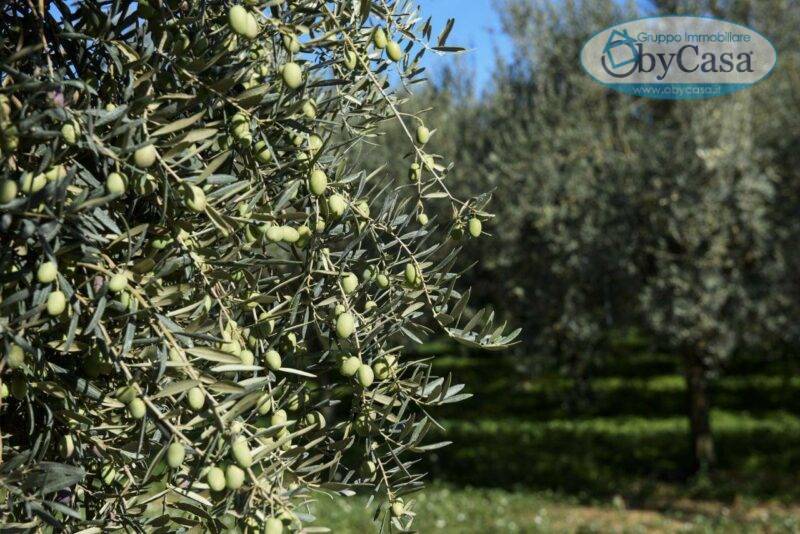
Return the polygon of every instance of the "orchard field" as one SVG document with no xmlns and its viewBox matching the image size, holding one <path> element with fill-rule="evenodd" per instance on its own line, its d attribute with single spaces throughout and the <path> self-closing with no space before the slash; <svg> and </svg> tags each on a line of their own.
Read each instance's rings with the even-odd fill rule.
<svg viewBox="0 0 800 534">
<path fill-rule="evenodd" d="M 800 461 L 800 381 L 792 377 L 796 362 L 749 356 L 734 359 L 725 375 L 714 381 L 712 388 L 716 409 L 711 413 L 720 455 L 719 471 L 707 477 L 691 478 L 686 467 L 691 459 L 690 434 L 684 412 L 686 399 L 685 382 L 669 356 L 647 351 L 640 341 L 619 341 L 616 350 L 594 368 L 591 400 L 575 411 L 568 406 L 573 384 L 558 374 L 544 374 L 519 382 L 513 358 L 491 354 L 470 354 L 446 344 L 430 344 L 421 354 L 446 353 L 436 364 L 441 373 L 452 372 L 476 396 L 443 413 L 444 438 L 455 442 L 428 463 L 436 483 L 421 494 L 417 507 L 420 532 L 796 532 L 800 527 L 800 488 L 796 482 Z M 342 532 L 358 531 L 369 525 L 371 508 L 365 498 L 339 500 L 322 499 L 315 505 L 322 515 L 333 518 Z"/>
</svg>

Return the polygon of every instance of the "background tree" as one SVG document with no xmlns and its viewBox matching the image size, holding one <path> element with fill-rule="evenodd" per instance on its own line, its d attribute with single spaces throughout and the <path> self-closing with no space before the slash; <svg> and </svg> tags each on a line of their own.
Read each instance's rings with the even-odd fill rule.
<svg viewBox="0 0 800 534">
<path fill-rule="evenodd" d="M 526 326 L 519 352 L 536 356 L 526 361 L 556 364 L 570 372 L 577 387 L 575 399 L 588 396 L 593 357 L 610 353 L 612 338 L 628 326 L 641 330 L 651 344 L 674 355 L 684 369 L 695 468 L 714 463 L 714 450 L 710 424 L 709 377 L 725 370 L 726 362 L 736 350 L 788 350 L 797 340 L 797 246 L 797 133 L 796 109 L 798 40 L 790 28 L 798 23 L 799 6 L 778 0 L 767 2 L 656 2 L 621 7 L 618 2 L 543 2 L 516 0 L 499 3 L 504 30 L 515 46 L 509 63 L 498 62 L 492 87 L 478 99 L 457 68 L 444 74 L 433 90 L 420 93 L 406 105 L 409 111 L 436 107 L 440 127 L 429 142 L 440 152 L 470 163 L 456 172 L 453 190 L 463 192 L 492 188 L 497 214 L 486 227 L 497 239 L 466 250 L 480 265 L 472 273 L 479 302 L 504 303 L 512 323 Z M 780 60 L 769 82 L 729 97 L 700 102 L 661 102 L 620 95 L 595 84 L 580 68 L 579 51 L 589 35 L 611 24 L 645 14 L 707 13 L 755 27 L 775 41 Z"/>
<path fill-rule="evenodd" d="M 405 359 L 402 345 L 436 331 L 475 347 L 500 348 L 512 341 L 484 315 L 460 321 L 468 299 L 455 289 L 457 249 L 435 240 L 414 215 L 438 201 L 448 206 L 447 228 L 461 228 L 482 215 L 487 198 L 460 200 L 447 189 L 441 158 L 427 153 L 420 118 L 400 115 L 388 76 L 413 84 L 420 75 L 415 63 L 426 47 L 445 45 L 447 31 L 431 46 L 431 28 L 407 2 L 320 3 L 313 1 L 184 2 L 177 0 L 85 0 L 77 2 L 4 2 L 0 10 L 0 124 L 2 134 L 0 288 L 2 456 L 0 521 L 8 528 L 264 531 L 273 534 L 314 520 L 305 504 L 320 492 L 351 494 L 354 487 L 370 488 L 385 503 L 375 514 L 388 528 L 407 529 L 413 517 L 406 495 L 420 487 L 422 476 L 413 472 L 414 455 L 443 445 L 422 443 L 433 424 L 431 407 L 463 398 L 461 387 L 431 375 L 429 363 Z M 387 119 L 400 123 L 416 174 L 412 183 L 359 165 L 351 154 Z"/>
</svg>

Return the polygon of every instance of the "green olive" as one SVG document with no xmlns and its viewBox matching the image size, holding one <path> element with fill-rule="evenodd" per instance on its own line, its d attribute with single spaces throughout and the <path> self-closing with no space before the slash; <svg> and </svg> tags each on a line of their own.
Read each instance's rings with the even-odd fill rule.
<svg viewBox="0 0 800 534">
<path fill-rule="evenodd" d="M 126 273 L 117 273 L 112 276 L 108 283 L 108 289 L 115 293 L 120 293 L 128 287 L 128 277 Z"/>
<path fill-rule="evenodd" d="M 219 467 L 214 466 L 209 469 L 206 475 L 206 479 L 209 486 L 213 491 L 222 491 L 225 487 L 226 483 L 225 476 L 224 472 Z"/>
<path fill-rule="evenodd" d="M 394 517 L 398 517 L 402 516 L 405 512 L 405 508 L 403 502 L 398 500 L 391 504 L 391 515 Z"/>
<path fill-rule="evenodd" d="M 257 403 L 257 410 L 260 415 L 265 415 L 271 411 L 273 407 L 273 403 L 272 398 L 268 393 L 266 393 L 260 397 Z"/>
<path fill-rule="evenodd" d="M 377 471 L 377 467 L 376 463 L 370 460 L 367 460 L 361 464 L 359 470 L 362 477 L 368 479 L 374 476 Z"/>
<path fill-rule="evenodd" d="M 228 489 L 233 490 L 238 490 L 243 486 L 245 478 L 245 473 L 242 469 L 235 465 L 232 464 L 227 466 L 225 473 L 225 484 Z"/>
<path fill-rule="evenodd" d="M 397 62 L 401 61 L 404 57 L 404 53 L 398 43 L 394 41 L 389 41 L 386 46 L 386 51 L 388 56 L 392 61 Z"/>
<path fill-rule="evenodd" d="M 143 400 L 139 397 L 135 398 L 128 404 L 127 409 L 130 416 L 135 419 L 141 419 L 145 416 L 146 412 L 146 406 Z"/>
<path fill-rule="evenodd" d="M 321 149 L 324 144 L 322 138 L 315 134 L 309 135 L 308 142 L 309 150 L 312 154 L 316 154 Z"/>
<path fill-rule="evenodd" d="M 178 443 L 174 442 L 169 445 L 166 453 L 167 461 L 168 466 L 173 469 L 177 469 L 182 465 L 185 458 L 185 450 L 184 446 Z"/>
<path fill-rule="evenodd" d="M 247 349 L 244 349 L 239 352 L 239 357 L 243 365 L 253 365 L 255 360 L 253 352 Z"/>
<path fill-rule="evenodd" d="M 269 517 L 265 522 L 264 527 L 264 534 L 283 534 L 283 525 L 281 521 L 277 518 L 273 517 Z"/>
<path fill-rule="evenodd" d="M 352 335 L 355 329 L 355 325 L 353 316 L 349 313 L 341 313 L 337 318 L 335 327 L 336 333 L 339 338 L 346 338 Z"/>
<path fill-rule="evenodd" d="M 474 217 L 469 220 L 468 224 L 468 228 L 469 232 L 472 237 L 480 237 L 482 230 L 482 224 L 480 219 Z"/>
<path fill-rule="evenodd" d="M 107 177 L 105 186 L 106 190 L 109 195 L 118 196 L 124 194 L 127 188 L 127 181 L 124 176 L 116 172 L 112 172 Z"/>
<path fill-rule="evenodd" d="M 156 149 L 151 143 L 137 149 L 134 153 L 134 162 L 137 167 L 144 168 L 152 166 L 156 161 L 158 153 Z"/>
<path fill-rule="evenodd" d="M 380 380 L 385 380 L 394 374 L 396 361 L 395 356 L 391 355 L 380 356 L 372 365 L 375 376 Z"/>
<path fill-rule="evenodd" d="M 280 242 L 283 238 L 283 227 L 279 226 L 273 226 L 268 228 L 266 236 L 269 241 L 274 242 Z"/>
<path fill-rule="evenodd" d="M 282 241 L 289 243 L 296 243 L 300 238 L 299 232 L 295 228 L 288 226 L 281 227 Z"/>
<path fill-rule="evenodd" d="M 245 29 L 244 36 L 249 39 L 254 39 L 258 36 L 259 28 L 258 22 L 256 18 L 252 13 L 248 13 L 246 20 L 246 25 Z"/>
<path fill-rule="evenodd" d="M 339 370 L 342 375 L 346 377 L 353 377 L 356 373 L 362 364 L 360 359 L 355 356 L 350 356 L 342 359 Z"/>
<path fill-rule="evenodd" d="M 274 371 L 280 370 L 282 366 L 282 360 L 280 355 L 277 351 L 273 350 L 269 350 L 265 355 L 265 360 L 268 368 Z"/>
<path fill-rule="evenodd" d="M 416 268 L 412 263 L 407 263 L 405 269 L 404 274 L 406 282 L 413 285 L 417 280 L 418 276 L 418 272 Z"/>
<path fill-rule="evenodd" d="M 362 388 L 367 388 L 372 384 L 374 380 L 374 374 L 372 369 L 369 365 L 363 364 L 358 368 L 357 375 L 358 382 Z"/>
<path fill-rule="evenodd" d="M 315 426 L 322 430 L 326 425 L 326 421 L 323 415 L 318 411 L 313 411 L 306 415 L 304 422 L 306 426 Z"/>
<path fill-rule="evenodd" d="M 45 174 L 45 178 L 49 181 L 54 181 L 66 177 L 67 171 L 64 165 L 57 165 L 50 168 Z"/>
<path fill-rule="evenodd" d="M 247 139 L 252 137 L 250 131 L 250 124 L 248 119 L 242 113 L 236 113 L 231 118 L 231 134 L 237 139 L 242 140 Z"/>
<path fill-rule="evenodd" d="M 335 217 L 341 217 L 344 213 L 346 209 L 347 205 L 345 199 L 341 195 L 335 194 L 328 198 L 327 204 L 329 212 Z"/>
<path fill-rule="evenodd" d="M 362 436 L 366 436 L 370 434 L 372 430 L 373 424 L 372 418 L 370 413 L 365 412 L 361 412 L 356 418 L 353 425 L 355 431 L 358 435 Z"/>
<path fill-rule="evenodd" d="M 270 425 L 273 426 L 281 425 L 287 422 L 288 418 L 287 414 L 285 410 L 280 409 L 274 412 L 270 419 Z"/>
<path fill-rule="evenodd" d="M 13 344 L 10 348 L 6 356 L 6 360 L 7 366 L 11 369 L 15 369 L 19 368 L 23 365 L 25 361 L 25 357 L 24 350 L 19 345 Z"/>
<path fill-rule="evenodd" d="M 416 163 L 412 163 L 409 169 L 408 176 L 409 180 L 414 183 L 418 182 L 421 177 L 421 170 L 420 165 Z"/>
<path fill-rule="evenodd" d="M 205 403 L 205 397 L 202 390 L 198 387 L 193 387 L 188 391 L 187 396 L 187 402 L 191 409 L 195 411 L 198 411 L 202 409 Z"/>
<path fill-rule="evenodd" d="M 52 291 L 48 296 L 46 306 L 48 313 L 52 316 L 56 316 L 61 314 L 65 311 L 66 307 L 66 297 L 64 293 L 60 291 Z"/>
<path fill-rule="evenodd" d="M 0 182 L 0 204 L 5 204 L 10 202 L 16 198 L 18 191 L 18 187 L 15 181 L 6 179 Z"/>
<path fill-rule="evenodd" d="M 299 391 L 291 394 L 287 401 L 286 406 L 289 411 L 296 411 L 300 409 L 302 403 L 307 402 L 309 398 L 307 393 L 304 391 Z"/>
<path fill-rule="evenodd" d="M 77 139 L 80 134 L 80 129 L 77 124 L 73 123 L 67 123 L 62 126 L 61 131 L 62 137 L 67 144 L 74 145 L 77 141 Z"/>
<path fill-rule="evenodd" d="M 430 137 L 430 132 L 428 128 L 423 125 L 419 125 L 416 131 L 416 137 L 419 144 L 424 145 L 429 141 Z"/>
<path fill-rule="evenodd" d="M 44 174 L 38 174 L 34 176 L 31 172 L 24 172 L 20 179 L 20 189 L 25 193 L 32 194 L 37 192 L 44 188 L 48 183 Z"/>
<path fill-rule="evenodd" d="M 233 5 L 228 12 L 228 21 L 231 28 L 235 33 L 244 36 L 248 31 L 248 18 L 250 14 L 242 5 Z"/>
<path fill-rule="evenodd" d="M 224 352 L 234 355 L 238 356 L 241 351 L 241 345 L 238 340 L 232 340 L 228 340 L 220 345 L 220 349 Z"/>
<path fill-rule="evenodd" d="M 420 213 L 417 217 L 417 220 L 421 226 L 424 226 L 428 224 L 429 220 L 428 215 L 423 212 L 424 213 Z"/>
<path fill-rule="evenodd" d="M 341 285 L 343 290 L 345 294 L 351 294 L 356 291 L 359 283 L 358 277 L 354 273 L 348 272 L 350 273 L 344 273 L 341 278 Z"/>
<path fill-rule="evenodd" d="M 387 44 L 387 36 L 385 30 L 379 26 L 373 31 L 372 38 L 374 46 L 378 49 L 382 49 L 386 48 Z"/>
<path fill-rule="evenodd" d="M 56 265 L 53 261 L 48 261 L 41 264 L 40 265 L 37 270 L 37 280 L 41 283 L 49 283 L 53 282 L 56 278 L 58 274 L 58 270 Z"/>
<path fill-rule="evenodd" d="M 328 186 L 328 177 L 325 172 L 319 169 L 314 169 L 308 179 L 308 190 L 314 195 L 319 197 L 325 194 L 325 190 Z"/>
<path fill-rule="evenodd" d="M 44 174 L 45 177 L 47 181 L 54 181 L 59 176 L 59 172 L 58 167 L 54 166 L 47 170 Z"/>
<path fill-rule="evenodd" d="M 314 100 L 308 99 L 303 103 L 302 108 L 303 113 L 308 119 L 312 119 L 316 118 L 317 112 L 316 104 Z"/>
<path fill-rule="evenodd" d="M 156 250 L 162 250 L 166 248 L 172 241 L 171 237 L 166 236 L 164 237 L 158 237 L 153 239 L 150 244 L 151 247 Z"/>
<path fill-rule="evenodd" d="M 145 196 L 150 195 L 154 193 L 158 190 L 158 185 L 154 176 L 148 173 L 146 173 L 139 176 L 136 181 L 136 187 L 135 191 L 140 195 Z"/>
<path fill-rule="evenodd" d="M 348 70 L 354 70 L 357 65 L 357 56 L 355 52 L 351 50 L 346 50 L 344 56 L 344 64 Z"/>
<path fill-rule="evenodd" d="M 293 62 L 288 62 L 282 66 L 281 71 L 284 84 L 291 89 L 297 89 L 303 84 L 303 75 L 301 67 L 297 64 Z"/>
<path fill-rule="evenodd" d="M 367 201 L 363 199 L 361 199 L 354 204 L 354 209 L 361 217 L 365 218 L 369 218 L 370 214 L 370 209 L 369 205 Z"/>
<path fill-rule="evenodd" d="M 233 440 L 231 447 L 231 453 L 233 458 L 240 467 L 247 468 L 251 466 L 253 460 L 252 458 L 252 454 L 249 448 L 246 440 L 242 435 Z"/>
<path fill-rule="evenodd" d="M 117 399 L 124 404 L 128 404 L 134 400 L 138 396 L 138 391 L 135 385 L 131 383 L 131 385 L 124 386 L 118 389 L 115 395 Z"/>
<path fill-rule="evenodd" d="M 376 276 L 376 281 L 378 285 L 381 289 L 385 289 L 389 287 L 390 282 L 388 277 L 385 273 L 381 273 Z"/>
<path fill-rule="evenodd" d="M 14 125 L 4 127 L 6 128 L 0 130 L 0 145 L 9 152 L 13 153 L 19 145 L 18 128 Z"/>
<path fill-rule="evenodd" d="M 262 140 L 257 142 L 254 147 L 254 150 L 256 159 L 262 163 L 269 163 L 272 159 L 272 155 L 265 141 Z"/>
<path fill-rule="evenodd" d="M 307 244 L 311 237 L 312 233 L 310 228 L 305 225 L 301 225 L 297 230 L 299 237 L 297 244 L 298 246 L 303 247 Z"/>
</svg>

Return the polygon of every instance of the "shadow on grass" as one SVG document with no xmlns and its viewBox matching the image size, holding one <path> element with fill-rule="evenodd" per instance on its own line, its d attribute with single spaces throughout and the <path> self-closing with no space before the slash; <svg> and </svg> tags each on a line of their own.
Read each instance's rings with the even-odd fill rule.
<svg viewBox="0 0 800 534">
<path fill-rule="evenodd" d="M 620 494 L 632 503 L 644 503 L 665 483 L 679 485 L 685 494 L 694 498 L 731 501 L 740 496 L 787 501 L 800 500 L 800 489 L 796 474 L 800 465 L 800 419 L 790 414 L 780 413 L 755 417 L 742 414 L 715 411 L 712 416 L 720 468 L 706 483 L 691 483 L 690 474 L 684 467 L 691 464 L 687 422 L 682 418 L 653 419 L 629 417 L 565 421 L 532 422 L 517 419 L 446 422 L 446 438 L 454 444 L 430 459 L 429 467 L 435 479 L 466 485 L 493 487 L 521 487 L 562 492 L 586 501 Z"/>
</svg>

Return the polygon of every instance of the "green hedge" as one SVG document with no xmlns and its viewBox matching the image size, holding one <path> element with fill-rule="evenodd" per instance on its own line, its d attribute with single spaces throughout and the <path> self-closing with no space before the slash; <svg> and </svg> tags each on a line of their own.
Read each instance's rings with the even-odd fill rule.
<svg viewBox="0 0 800 534">
<path fill-rule="evenodd" d="M 537 422 L 514 419 L 465 421 L 446 420 L 447 439 L 455 443 L 432 459 L 429 467 L 435 477 L 457 483 L 487 486 L 522 486 L 563 491 L 587 496 L 620 493 L 649 482 L 683 479 L 687 474 L 684 468 L 691 464 L 687 421 L 681 417 L 654 419 L 638 417 L 617 417 L 586 420 Z M 800 467 L 800 418 L 782 412 L 760 417 L 714 411 L 712 422 L 717 443 L 720 469 L 734 473 L 743 484 L 735 489 L 748 493 L 771 494 L 800 493 L 800 489 L 791 489 L 793 477 Z"/>
</svg>

